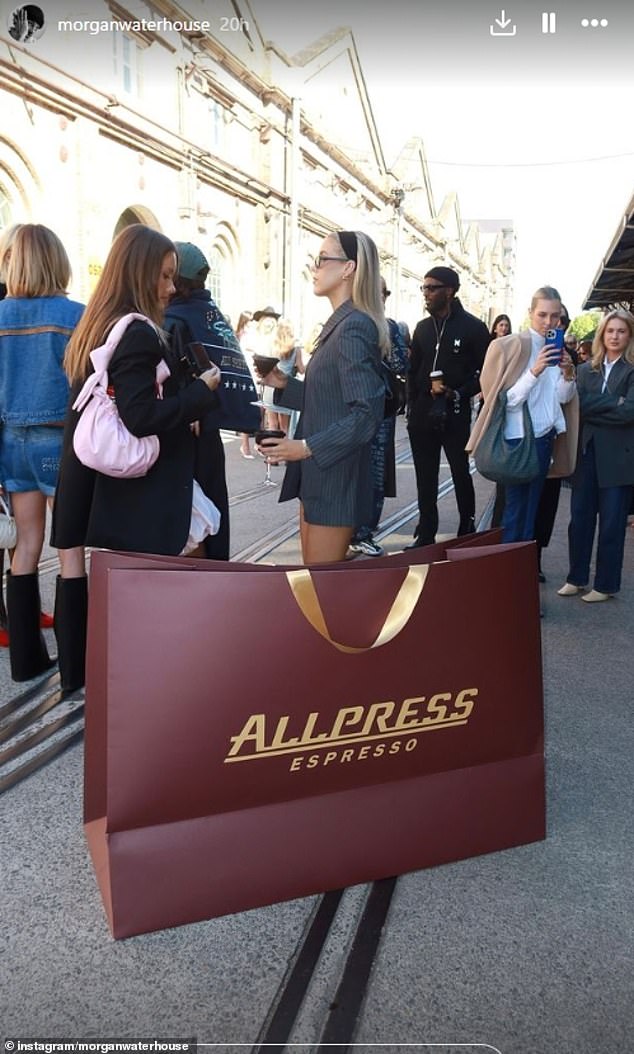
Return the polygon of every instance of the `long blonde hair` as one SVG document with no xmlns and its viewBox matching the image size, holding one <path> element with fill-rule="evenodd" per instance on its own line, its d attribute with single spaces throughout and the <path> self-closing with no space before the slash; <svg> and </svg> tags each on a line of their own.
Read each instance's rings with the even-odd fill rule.
<svg viewBox="0 0 634 1054">
<path fill-rule="evenodd" d="M 605 348 L 603 342 L 603 335 L 609 322 L 614 319 L 619 319 L 627 324 L 630 332 L 630 340 L 622 357 L 630 364 L 634 366 L 634 316 L 625 309 L 616 309 L 607 313 L 601 320 L 597 329 L 592 343 L 591 366 L 593 370 L 600 371 L 605 357 Z"/>
<path fill-rule="evenodd" d="M 274 348 L 280 359 L 283 360 L 290 357 L 296 344 L 294 330 L 293 326 L 289 319 L 284 318 L 280 318 L 277 323 L 274 340 Z"/>
<path fill-rule="evenodd" d="M 354 232 L 357 244 L 357 257 L 352 286 L 351 298 L 355 306 L 372 318 L 378 328 L 378 342 L 383 358 L 389 353 L 391 344 L 388 325 L 386 319 L 380 281 L 380 263 L 377 249 L 373 240 L 363 232 Z M 345 255 L 345 250 L 336 231 L 333 236 L 337 238 Z"/>
<path fill-rule="evenodd" d="M 2 245 L 3 265 L 8 296 L 19 298 L 49 297 L 57 295 L 65 295 L 71 278 L 71 271 L 69 259 L 62 243 L 57 235 L 47 227 L 39 224 L 21 224 L 7 234 L 7 242 Z"/>
<path fill-rule="evenodd" d="M 123 229 L 113 242 L 96 287 L 66 348 L 64 367 L 71 384 L 87 377 L 90 352 L 102 344 L 117 319 L 130 312 L 137 312 L 146 316 L 158 326 L 162 325 L 164 311 L 158 299 L 158 286 L 163 260 L 169 252 L 176 254 L 175 246 L 164 234 L 142 224 L 133 224 Z"/>
</svg>

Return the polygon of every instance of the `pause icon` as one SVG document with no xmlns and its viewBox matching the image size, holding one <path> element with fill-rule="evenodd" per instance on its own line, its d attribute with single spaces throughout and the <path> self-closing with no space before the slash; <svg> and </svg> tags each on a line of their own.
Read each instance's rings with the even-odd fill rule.
<svg viewBox="0 0 634 1054">
<path fill-rule="evenodd" d="M 556 12 L 542 12 L 542 34 L 556 34 Z"/>
</svg>

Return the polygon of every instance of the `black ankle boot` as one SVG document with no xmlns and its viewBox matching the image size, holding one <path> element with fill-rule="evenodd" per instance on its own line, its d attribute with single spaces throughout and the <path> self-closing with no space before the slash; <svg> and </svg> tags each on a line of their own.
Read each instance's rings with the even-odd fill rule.
<svg viewBox="0 0 634 1054">
<path fill-rule="evenodd" d="M 9 647 L 11 674 L 13 680 L 19 682 L 29 680 L 51 668 L 55 662 L 49 656 L 46 644 L 40 629 L 40 597 L 37 573 L 14 575 L 7 571 L 7 610 L 9 626 Z"/>
<path fill-rule="evenodd" d="M 85 683 L 85 667 L 88 595 L 87 590 L 87 577 L 65 578 L 57 577 L 54 616 L 55 633 L 58 646 L 58 660 L 61 679 L 62 695 L 67 696 L 83 687 Z"/>
<path fill-rule="evenodd" d="M 538 575 L 538 581 L 541 583 L 545 583 L 546 579 L 542 569 L 541 560 L 543 547 L 538 543 L 537 546 Z"/>
<path fill-rule="evenodd" d="M 472 516 L 460 521 L 457 537 L 464 536 L 470 534 L 476 533 L 475 519 Z"/>
</svg>

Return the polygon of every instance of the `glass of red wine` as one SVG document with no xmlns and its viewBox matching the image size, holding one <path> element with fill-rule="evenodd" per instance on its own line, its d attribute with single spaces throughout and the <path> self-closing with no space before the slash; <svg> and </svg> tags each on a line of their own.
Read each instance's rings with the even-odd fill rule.
<svg viewBox="0 0 634 1054">
<path fill-rule="evenodd" d="M 257 373 L 261 379 L 264 378 L 272 371 L 279 361 L 279 357 L 267 356 L 256 353 L 253 354 L 253 363 Z"/>
<path fill-rule="evenodd" d="M 276 429 L 271 429 L 261 428 L 255 432 L 254 437 L 256 445 L 260 445 L 264 439 L 280 439 L 285 438 L 285 434 L 282 430 Z M 271 477 L 271 466 L 269 458 L 265 456 L 266 472 L 263 485 L 272 486 L 278 485 Z"/>
</svg>

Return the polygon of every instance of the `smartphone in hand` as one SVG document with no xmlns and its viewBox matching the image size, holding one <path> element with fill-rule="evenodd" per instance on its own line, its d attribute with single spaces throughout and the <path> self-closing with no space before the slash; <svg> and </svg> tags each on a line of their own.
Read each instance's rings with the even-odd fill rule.
<svg viewBox="0 0 634 1054">
<path fill-rule="evenodd" d="M 561 363 L 564 344 L 564 339 L 565 333 L 563 329 L 560 328 L 556 329 L 549 329 L 546 333 L 545 344 L 555 346 L 559 352 L 558 358 L 553 353 L 548 365 L 551 366 L 559 366 Z"/>
</svg>

